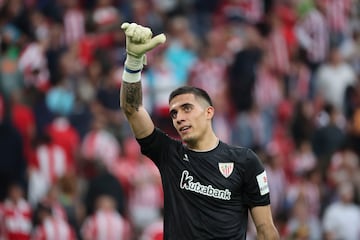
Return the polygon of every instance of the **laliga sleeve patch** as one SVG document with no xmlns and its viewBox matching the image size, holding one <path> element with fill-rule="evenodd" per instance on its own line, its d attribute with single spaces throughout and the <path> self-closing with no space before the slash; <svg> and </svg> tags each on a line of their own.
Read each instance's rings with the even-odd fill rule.
<svg viewBox="0 0 360 240">
<path fill-rule="evenodd" d="M 256 176 L 258 185 L 260 192 L 261 195 L 265 195 L 265 194 L 269 193 L 268 179 L 267 178 L 266 173 L 264 170 L 263 172 Z"/>
</svg>

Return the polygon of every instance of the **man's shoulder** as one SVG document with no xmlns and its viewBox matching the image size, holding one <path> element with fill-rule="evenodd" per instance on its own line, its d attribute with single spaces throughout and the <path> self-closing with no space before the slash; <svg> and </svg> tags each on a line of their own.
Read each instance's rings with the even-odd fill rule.
<svg viewBox="0 0 360 240">
<path fill-rule="evenodd" d="M 140 144 L 145 142 L 146 143 L 153 141 L 157 141 L 161 140 L 161 142 L 172 142 L 175 144 L 182 144 L 181 141 L 169 135 L 165 132 L 158 128 L 154 128 L 153 132 L 150 135 L 140 139 L 136 139 Z"/>
<path fill-rule="evenodd" d="M 219 146 L 223 152 L 224 151 L 233 152 L 238 154 L 242 154 L 246 155 L 247 153 L 250 149 L 251 148 L 236 145 L 232 145 L 221 141 Z"/>
</svg>

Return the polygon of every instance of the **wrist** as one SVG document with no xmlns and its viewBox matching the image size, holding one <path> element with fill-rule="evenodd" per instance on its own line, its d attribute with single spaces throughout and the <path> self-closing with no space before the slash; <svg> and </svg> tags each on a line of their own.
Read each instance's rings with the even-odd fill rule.
<svg viewBox="0 0 360 240">
<path fill-rule="evenodd" d="M 125 64 L 122 77 L 123 81 L 129 83 L 133 83 L 140 82 L 141 78 L 141 69 L 139 70 L 133 70 L 129 69 Z"/>
<path fill-rule="evenodd" d="M 123 81 L 130 83 L 135 83 L 140 81 L 141 79 L 141 73 L 144 63 L 144 58 L 145 56 L 143 55 L 139 57 L 129 54 L 127 54 L 126 60 L 124 65 L 124 69 L 122 77 Z"/>
<path fill-rule="evenodd" d="M 145 62 L 145 55 L 138 56 L 130 55 L 132 54 L 127 54 L 127 55 L 125 63 L 125 69 L 130 70 L 127 72 L 137 71 L 141 71 Z"/>
</svg>

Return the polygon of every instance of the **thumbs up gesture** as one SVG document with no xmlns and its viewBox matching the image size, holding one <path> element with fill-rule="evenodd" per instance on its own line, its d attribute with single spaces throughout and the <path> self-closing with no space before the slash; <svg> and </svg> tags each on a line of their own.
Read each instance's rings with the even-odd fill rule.
<svg viewBox="0 0 360 240">
<path fill-rule="evenodd" d="M 126 22 L 121 25 L 121 29 L 124 30 L 126 37 L 126 47 L 127 55 L 125 63 L 124 71 L 123 76 L 123 80 L 127 82 L 135 82 L 140 81 L 141 75 L 141 71 L 143 67 L 146 63 L 146 53 L 154 48 L 160 44 L 164 43 L 166 40 L 165 34 L 160 34 L 154 37 L 150 28 L 144 27 L 135 23 L 128 23 Z"/>
<path fill-rule="evenodd" d="M 160 34 L 152 38 L 152 32 L 150 28 L 139 25 L 135 23 L 130 23 L 124 22 L 121 26 L 125 33 L 126 37 L 126 47 L 127 53 L 137 58 L 142 58 L 145 53 L 151 50 L 160 44 L 165 42 L 166 38 L 164 34 Z"/>
</svg>

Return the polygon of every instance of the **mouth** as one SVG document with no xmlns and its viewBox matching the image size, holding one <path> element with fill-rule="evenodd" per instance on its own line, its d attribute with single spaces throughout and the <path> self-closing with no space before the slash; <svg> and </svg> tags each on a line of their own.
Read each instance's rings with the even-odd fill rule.
<svg viewBox="0 0 360 240">
<path fill-rule="evenodd" d="M 187 133 L 191 127 L 192 126 L 184 126 L 180 128 L 179 127 L 179 132 L 182 134 Z"/>
</svg>

